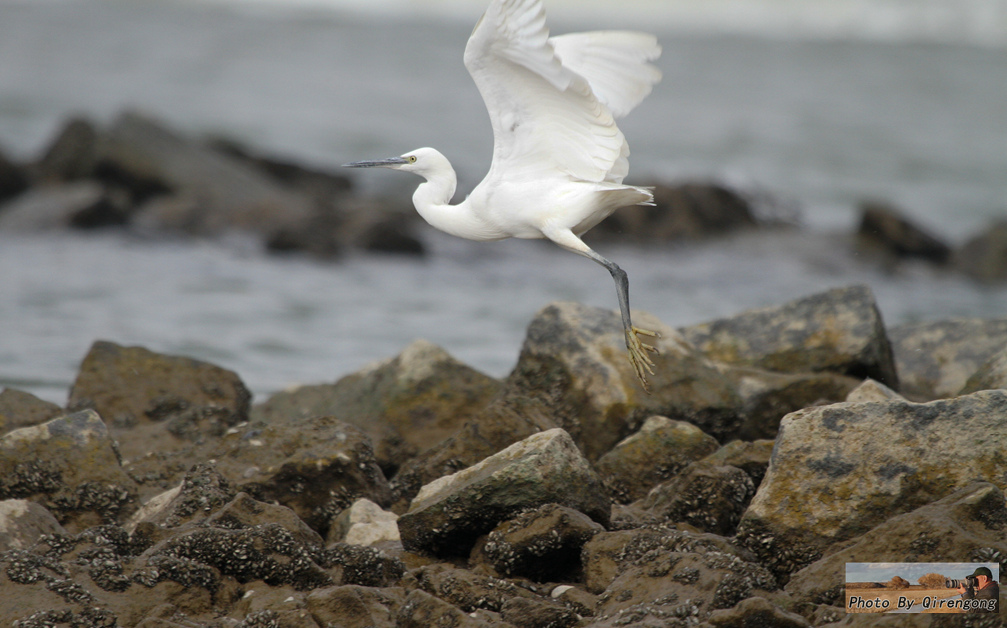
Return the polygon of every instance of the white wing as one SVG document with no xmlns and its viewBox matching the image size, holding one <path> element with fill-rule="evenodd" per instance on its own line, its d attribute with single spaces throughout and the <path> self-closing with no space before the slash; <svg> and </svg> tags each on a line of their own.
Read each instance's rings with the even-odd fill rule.
<svg viewBox="0 0 1007 628">
<path fill-rule="evenodd" d="M 661 71 L 647 62 L 657 59 L 662 52 L 655 36 L 649 34 L 626 31 L 597 31 L 556 36 L 549 39 L 562 64 L 588 81 L 595 96 L 612 111 L 613 115 L 618 118 L 626 115 L 644 99 L 661 79 Z"/>
<path fill-rule="evenodd" d="M 583 39 L 589 34 L 559 38 L 573 65 L 564 65 L 549 37 L 541 0 L 493 0 L 471 36 L 465 51 L 465 64 L 485 100 L 494 132 L 494 152 L 491 173 L 497 176 L 514 176 L 524 172 L 530 176 L 542 176 L 542 172 L 561 172 L 582 181 L 620 183 L 628 171 L 628 147 L 610 109 L 602 103 L 592 90 L 592 79 L 620 111 L 640 100 L 638 88 L 633 95 L 620 96 L 621 83 L 613 78 L 618 72 L 615 67 L 625 55 L 600 53 L 606 42 Z M 578 67 L 589 76 L 583 76 L 570 67 Z M 628 83 L 637 84 L 640 80 L 631 78 Z"/>
</svg>

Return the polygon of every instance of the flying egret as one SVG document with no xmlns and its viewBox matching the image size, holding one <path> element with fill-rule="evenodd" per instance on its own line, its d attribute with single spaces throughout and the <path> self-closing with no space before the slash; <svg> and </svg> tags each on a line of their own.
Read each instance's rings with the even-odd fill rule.
<svg viewBox="0 0 1007 628">
<path fill-rule="evenodd" d="M 614 121 L 635 108 L 661 78 L 660 70 L 647 62 L 657 59 L 661 50 L 654 35 L 625 31 L 598 31 L 549 37 L 542 0 L 493 0 L 468 39 L 463 59 L 485 102 L 493 128 L 494 146 L 491 168 L 480 184 L 460 204 L 450 205 L 458 181 L 449 160 L 433 148 L 421 148 L 387 160 L 350 162 L 346 167 L 382 167 L 411 172 L 425 178 L 412 196 L 416 211 L 433 227 L 459 237 L 484 242 L 514 237 L 531 239 L 546 238 L 605 267 L 614 279 L 631 364 L 644 389 L 649 391 L 647 373 L 653 374 L 654 363 L 648 353 L 657 353 L 656 347 L 642 341 L 640 336 L 659 337 L 657 333 L 635 327 L 631 321 L 627 275 L 618 265 L 590 249 L 579 237 L 620 207 L 654 204 L 650 189 L 622 184 L 628 172 L 628 143 Z"/>
</svg>

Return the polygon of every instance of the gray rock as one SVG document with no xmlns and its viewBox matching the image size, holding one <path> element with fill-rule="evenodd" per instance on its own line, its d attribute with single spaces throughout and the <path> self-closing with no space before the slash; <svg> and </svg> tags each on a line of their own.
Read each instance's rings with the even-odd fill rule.
<svg viewBox="0 0 1007 628">
<path fill-rule="evenodd" d="M 398 515 L 392 512 L 384 510 L 378 505 L 364 497 L 355 501 L 351 506 L 340 513 L 334 520 L 329 530 L 327 542 L 344 542 L 351 545 L 369 546 L 386 541 L 399 541 L 400 537 L 397 523 Z"/>
<path fill-rule="evenodd" d="M 404 464 L 393 478 L 391 483 L 394 496 L 393 510 L 400 514 L 408 509 L 410 501 L 423 486 L 437 479 L 473 465 L 515 443 L 534 434 L 556 427 L 548 409 L 511 389 L 507 390 L 483 409 L 473 414 L 458 431 L 437 445 Z"/>
<path fill-rule="evenodd" d="M 661 354 L 653 357 L 656 364 L 651 381 L 652 395 L 643 390 L 629 362 L 621 320 L 616 312 L 572 303 L 554 303 L 541 310 L 531 322 L 516 366 L 506 382 L 509 389 L 547 409 L 554 421 L 569 432 L 590 460 L 595 460 L 637 429 L 646 418 L 656 414 L 693 423 L 714 437 L 721 438 L 733 431 L 741 420 L 739 413 L 740 401 L 727 379 L 704 357 L 698 353 L 673 330 L 645 312 L 634 312 L 634 324 L 658 332 L 663 336 L 656 342 Z"/>
<path fill-rule="evenodd" d="M 219 441 L 211 456 L 217 460 L 218 471 L 239 489 L 261 501 L 278 503 L 288 507 L 324 537 L 334 517 L 362 496 L 380 504 L 389 504 L 390 498 L 388 483 L 376 462 L 369 439 L 356 427 L 331 416 L 322 416 L 295 422 L 272 424 L 253 423 L 235 428 Z"/>
<path fill-rule="evenodd" d="M 829 372 L 807 373 L 781 373 L 748 367 L 725 366 L 720 368 L 733 384 L 742 400 L 741 411 L 745 418 L 731 437 L 747 440 L 772 439 L 776 436 L 780 420 L 791 412 L 811 406 L 842 401 L 860 383 L 857 379 Z"/>
<path fill-rule="evenodd" d="M 397 628 L 396 617 L 407 595 L 402 588 L 385 588 L 363 587 L 354 584 L 316 589 L 306 596 L 306 602 L 313 618 L 322 626 L 340 626 L 344 628 Z"/>
<path fill-rule="evenodd" d="M 906 324 L 892 328 L 889 333 L 902 383 L 899 392 L 915 400 L 927 400 L 950 397 L 958 393 L 970 378 L 989 360 L 1007 345 L 1007 318 L 999 319 L 954 319 L 942 321 Z"/>
<path fill-rule="evenodd" d="M 897 557 L 899 561 L 915 563 L 941 562 L 998 562 L 1002 565 L 1007 557 L 1007 511 L 1002 490 L 991 483 L 977 482 L 967 484 L 940 500 L 887 520 L 836 551 L 795 573 L 785 587 L 788 593 L 799 599 L 812 600 L 842 607 L 844 603 L 843 583 L 836 581 L 835 574 L 843 572 L 846 563 L 863 562 L 877 562 L 880 557 Z"/>
<path fill-rule="evenodd" d="M 74 181 L 95 176 L 99 131 L 91 121 L 84 118 L 75 117 L 67 120 L 35 166 L 38 176 L 44 181 Z"/>
<path fill-rule="evenodd" d="M 755 228 L 759 224 L 749 200 L 734 190 L 716 183 L 687 183 L 673 186 L 659 185 L 654 187 L 654 206 L 637 206 L 625 208 L 609 217 L 590 232 L 591 239 L 628 239 L 640 242 L 664 242 L 682 239 L 694 239 L 720 235 L 739 230 Z"/>
<path fill-rule="evenodd" d="M 1005 442 L 1002 418 L 1007 410 L 1007 391 L 987 391 L 956 399 L 919 404 L 900 401 L 838 404 L 799 411 L 784 418 L 766 477 L 739 525 L 738 538 L 778 574 L 790 574 L 820 558 L 830 546 L 863 533 L 887 519 L 943 497 L 979 476 L 1007 489 L 1002 471 Z"/>
<path fill-rule="evenodd" d="M 857 233 L 858 242 L 862 248 L 895 258 L 918 258 L 939 264 L 944 264 L 950 260 L 952 252 L 951 247 L 904 217 L 901 211 L 885 203 L 873 201 L 861 203 L 861 220 Z"/>
<path fill-rule="evenodd" d="M 899 384 L 889 342 L 880 313 L 870 289 L 865 286 L 851 286 L 809 296 L 783 305 L 747 311 L 736 316 L 689 327 L 681 330 L 685 338 L 712 359 L 734 365 L 753 366 L 773 371 L 792 373 L 829 371 L 860 379 L 871 377 L 895 389 Z"/>
<path fill-rule="evenodd" d="M 756 596 L 741 601 L 731 609 L 723 609 L 714 611 L 707 620 L 709 625 L 718 628 L 749 628 L 757 626 L 771 626 L 775 628 L 804 628 L 812 625 L 802 616 L 785 610 L 773 604 L 764 597 Z"/>
<path fill-rule="evenodd" d="M 605 528 L 579 511 L 554 504 L 546 504 L 536 509 L 530 510 L 500 524 L 491 531 L 485 544 L 481 549 L 498 573 L 508 576 L 526 577 L 537 582 L 562 581 L 578 581 L 581 570 L 580 557 L 582 546 L 598 533 L 603 532 Z"/>
<path fill-rule="evenodd" d="M 1007 347 L 989 358 L 968 380 L 958 394 L 965 395 L 984 390 L 1007 389 Z"/>
<path fill-rule="evenodd" d="M 0 435 L 14 429 L 35 425 L 59 416 L 63 414 L 63 410 L 55 404 L 42 400 L 27 392 L 15 389 L 4 388 L 0 395 Z"/>
<path fill-rule="evenodd" d="M 7 156 L 0 152 L 0 201 L 15 197 L 23 192 L 28 187 L 29 183 L 27 174 L 23 168 L 10 161 Z"/>
<path fill-rule="evenodd" d="M 132 533 L 139 527 L 148 526 L 140 533 L 151 536 L 150 528 L 161 529 L 177 528 L 186 524 L 202 521 L 236 497 L 238 491 L 210 464 L 200 464 L 194 466 L 185 476 L 180 485 L 147 501 L 131 518 L 124 528 Z M 163 532 L 156 536 L 163 537 Z"/>
<path fill-rule="evenodd" d="M 630 623 L 631 618 L 643 625 L 661 626 L 694 625 L 707 618 L 713 610 L 730 608 L 747 597 L 777 589 L 777 583 L 769 571 L 752 561 L 748 553 L 734 547 L 723 537 L 685 532 L 661 526 L 598 534 L 584 546 L 583 557 L 588 591 L 601 594 L 592 625 L 615 626 Z"/>
<path fill-rule="evenodd" d="M 848 394 L 845 401 L 855 403 L 877 401 L 881 402 L 886 401 L 905 401 L 905 398 L 883 384 L 872 379 L 868 378 Z"/>
<path fill-rule="evenodd" d="M 981 282 L 990 283 L 1003 282 L 1007 277 L 1007 221 L 999 220 L 989 225 L 984 231 L 970 238 L 955 252 L 954 265 L 961 272 Z"/>
<path fill-rule="evenodd" d="M 364 431 L 373 442 L 378 462 L 390 477 L 407 460 L 439 444 L 456 432 L 475 414 L 484 408 L 501 389 L 499 382 L 459 362 L 439 347 L 423 340 L 416 340 L 394 358 L 369 367 L 341 379 L 333 385 L 304 386 L 277 394 L 252 409 L 252 419 L 269 423 L 296 420 L 313 416 L 334 415 Z"/>
<path fill-rule="evenodd" d="M 0 500 L 0 552 L 12 549 L 27 549 L 33 546 L 40 536 L 50 534 L 68 535 L 66 531 L 48 510 L 36 503 L 27 500 L 17 499 Z"/>
<path fill-rule="evenodd" d="M 121 467 L 116 446 L 100 417 L 94 411 L 84 411 L 54 419 L 40 425 L 13 430 L 0 439 L 0 499 L 29 499 L 45 506 L 70 533 L 101 523 L 112 523 L 136 505 L 137 486 Z"/>
<path fill-rule="evenodd" d="M 702 459 L 700 463 L 718 466 L 733 466 L 746 472 L 752 480 L 755 487 L 759 486 L 763 479 L 769 463 L 775 441 L 765 439 L 754 441 L 745 441 L 735 440 L 721 447 L 712 454 Z"/>
<path fill-rule="evenodd" d="M 111 192 L 101 184 L 91 180 L 71 183 L 47 185 L 33 188 L 4 205 L 0 210 L 0 231 L 31 232 L 71 228 L 90 228 L 121 225 L 127 223 L 129 208 L 128 200 Z"/>
<path fill-rule="evenodd" d="M 673 479 L 657 486 L 642 501 L 641 507 L 653 513 L 661 520 L 672 522 L 684 522 L 703 531 L 728 536 L 733 534 L 741 516 L 755 492 L 755 486 L 750 476 L 744 471 L 736 467 L 711 465 L 707 463 L 698 462 L 690 465 Z"/>
<path fill-rule="evenodd" d="M 567 433 L 560 429 L 553 429 L 529 437 L 470 467 L 426 485 L 413 500 L 408 512 L 400 517 L 399 525 L 403 546 L 409 551 L 424 552 L 440 556 L 467 555 L 477 537 L 490 531 L 498 524 L 525 509 L 555 503 L 578 510 L 604 525 L 609 522 L 610 504 L 599 479 Z"/>
<path fill-rule="evenodd" d="M 251 166 L 201 143 L 182 137 L 151 119 L 135 112 L 128 112 L 119 116 L 102 136 L 97 149 L 98 168 L 129 186 L 137 198 L 147 198 L 156 193 L 191 194 L 200 198 L 204 212 L 192 232 L 200 234 L 214 234 L 233 229 L 265 234 L 305 222 L 313 212 L 312 202 L 307 197 L 285 189 Z"/>
<path fill-rule="evenodd" d="M 107 420 L 109 429 L 121 445 L 125 463 L 131 474 L 142 483 L 142 497 L 148 498 L 178 484 L 193 465 L 206 460 L 208 452 L 227 429 L 248 419 L 251 394 L 235 373 L 202 361 L 155 353 L 140 347 L 125 347 L 109 342 L 99 341 L 94 343 L 83 361 L 70 393 L 69 408 L 93 408 Z"/>
<path fill-rule="evenodd" d="M 688 464 L 714 452 L 719 447 L 716 440 L 692 424 L 659 416 L 652 416 L 646 420 L 640 430 L 619 442 L 614 448 L 599 459 L 595 466 L 614 501 L 618 503 L 628 503 L 644 497 L 651 488 L 671 478 Z"/>
</svg>

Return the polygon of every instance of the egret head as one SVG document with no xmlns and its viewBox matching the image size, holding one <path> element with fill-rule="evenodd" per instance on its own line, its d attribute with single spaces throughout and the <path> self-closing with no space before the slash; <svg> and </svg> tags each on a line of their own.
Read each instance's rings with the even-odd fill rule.
<svg viewBox="0 0 1007 628">
<path fill-rule="evenodd" d="M 440 152 L 432 148 L 423 147 L 396 157 L 371 161 L 361 161 L 344 164 L 344 167 L 362 168 L 369 167 L 382 167 L 414 173 L 427 178 L 431 175 L 447 170 L 451 170 L 450 162 Z"/>
</svg>

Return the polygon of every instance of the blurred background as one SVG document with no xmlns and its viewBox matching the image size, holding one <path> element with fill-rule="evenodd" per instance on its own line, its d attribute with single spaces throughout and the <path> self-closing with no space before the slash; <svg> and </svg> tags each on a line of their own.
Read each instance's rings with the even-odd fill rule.
<svg viewBox="0 0 1007 628">
<path fill-rule="evenodd" d="M 114 226 L 22 219 L 31 200 L 79 177 L 40 168 L 71 119 L 83 120 L 96 136 L 121 127 L 123 111 L 133 111 L 183 144 L 213 138 L 220 153 L 264 158 L 341 189 L 335 176 L 351 175 L 350 186 L 324 202 L 328 226 L 371 211 L 409 222 L 408 199 L 419 180 L 399 172 L 339 172 L 345 161 L 393 156 L 429 144 L 449 156 L 458 171 L 460 196 L 473 188 L 488 168 L 493 141 L 483 104 L 462 63 L 464 43 L 487 3 L 483 0 L 0 0 L 0 154 L 21 173 L 22 185 L 0 202 L 0 385 L 22 388 L 62 404 L 88 346 L 98 338 L 208 360 L 238 372 L 260 400 L 289 384 L 333 381 L 373 361 L 392 356 L 420 336 L 493 376 L 505 376 L 516 360 L 527 324 L 538 309 L 557 299 L 615 309 L 615 294 L 607 272 L 588 261 L 539 242 L 472 243 L 448 238 L 421 224 L 408 228 L 419 244 L 395 255 L 351 246 L 332 256 L 274 255 L 247 230 L 163 229 L 167 221 L 140 220 L 131 208 Z M 643 242 L 631 234 L 632 220 L 603 230 L 595 247 L 629 271 L 633 307 L 650 311 L 671 326 L 682 326 L 856 282 L 871 285 L 888 325 L 951 317 L 1007 316 L 1007 264 L 986 239 L 1007 216 L 1007 0 L 546 0 L 552 33 L 621 27 L 655 32 L 663 45 L 663 81 L 640 107 L 619 123 L 632 148 L 630 182 L 673 186 L 700 184 L 730 190 L 750 208 L 756 227 Z M 858 233 L 869 207 L 945 247 L 937 256 L 918 255 L 898 245 L 866 245 Z M 104 194 L 140 194 L 106 169 L 95 174 Z M 968 256 L 980 243 L 995 255 L 980 262 Z"/>
</svg>

